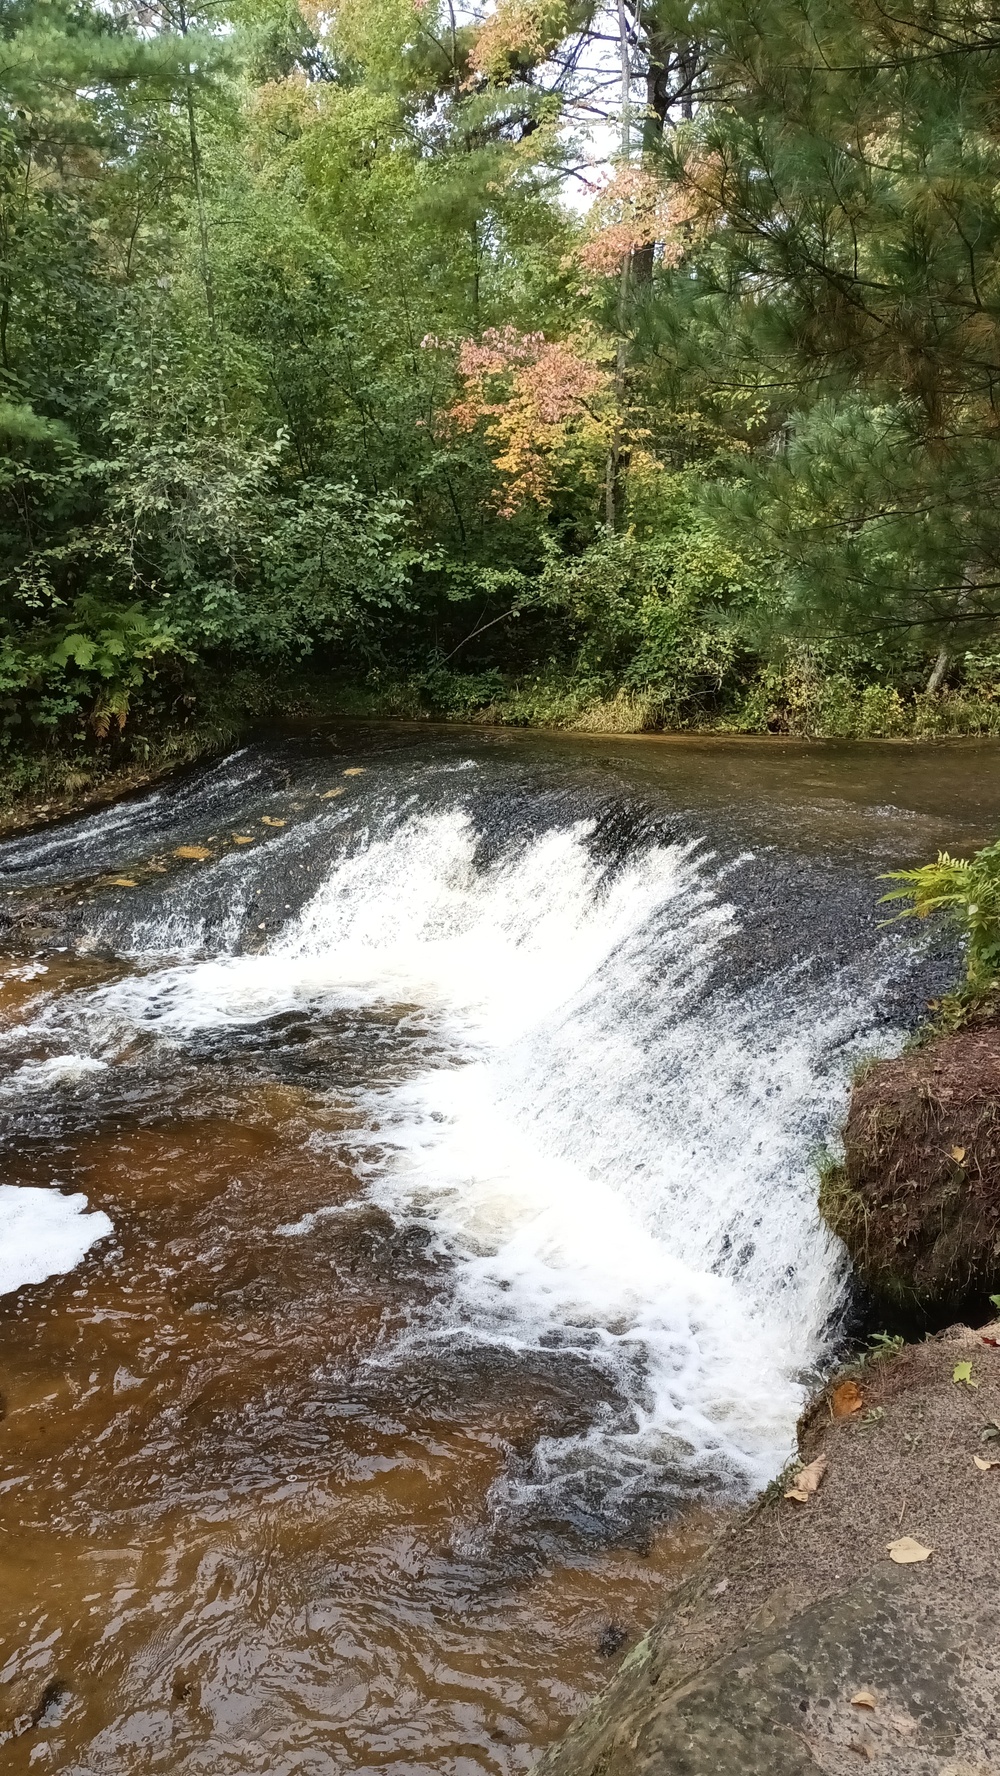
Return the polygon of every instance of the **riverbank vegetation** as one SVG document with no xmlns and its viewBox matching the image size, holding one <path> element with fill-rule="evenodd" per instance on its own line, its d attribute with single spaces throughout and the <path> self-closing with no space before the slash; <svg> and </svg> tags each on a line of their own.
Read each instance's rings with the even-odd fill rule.
<svg viewBox="0 0 1000 1776">
<path fill-rule="evenodd" d="M 636 0 L 606 8 L 579 0 L 347 0 L 319 9 L 308 0 L 10 0 L 0 28 L 0 732 L 8 761 L 109 759 L 305 700 L 332 708 L 627 729 L 662 727 L 895 736 L 1000 731 L 998 366 L 1000 362 L 1000 32 L 967 0 L 909 0 L 890 15 L 859 0 Z"/>
</svg>

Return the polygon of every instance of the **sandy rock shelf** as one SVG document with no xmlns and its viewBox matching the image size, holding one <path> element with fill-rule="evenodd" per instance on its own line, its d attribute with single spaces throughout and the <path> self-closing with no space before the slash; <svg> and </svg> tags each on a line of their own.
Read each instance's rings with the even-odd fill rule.
<svg viewBox="0 0 1000 1776">
<path fill-rule="evenodd" d="M 778 1486 L 724 1532 L 672 1598 L 662 1623 L 628 1655 L 608 1689 L 541 1762 L 537 1776 L 852 1776 L 866 1769 L 884 1776 L 1000 1776 L 1000 1468 L 976 1466 L 1000 1458 L 1000 1434 L 990 1435 L 1000 1416 L 1000 1346 L 1000 1325 L 978 1332 L 959 1326 L 856 1372 L 862 1404 L 846 1417 L 834 1418 L 832 1388 L 815 1400 L 799 1426 L 802 1463 L 828 1457 L 822 1485 L 807 1505 L 786 1499 Z M 895 1565 L 886 1549 L 907 1536 L 932 1553 L 911 1565 Z"/>
</svg>

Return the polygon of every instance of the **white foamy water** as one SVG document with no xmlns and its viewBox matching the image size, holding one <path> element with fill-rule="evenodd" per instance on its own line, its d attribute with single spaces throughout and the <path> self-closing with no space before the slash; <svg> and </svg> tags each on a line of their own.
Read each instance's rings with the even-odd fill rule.
<svg viewBox="0 0 1000 1776">
<path fill-rule="evenodd" d="M 551 831 L 483 871 L 475 867 L 475 834 L 467 814 L 455 810 L 413 817 L 342 859 L 263 955 L 228 954 L 153 967 L 86 996 L 84 1019 L 93 1047 L 105 1055 L 141 1028 L 177 1045 L 202 1030 L 247 1027 L 284 1012 L 391 1006 L 429 1018 L 434 1035 L 424 1065 L 403 1084 L 367 1092 L 353 1159 L 371 1194 L 395 1216 L 423 1218 L 453 1262 L 453 1284 L 436 1313 L 383 1361 L 412 1360 L 422 1344 L 477 1340 L 528 1350 L 577 1352 L 613 1377 L 623 1404 L 581 1437 L 542 1444 L 528 1485 L 559 1487 L 596 1473 L 612 1492 L 666 1473 L 743 1491 L 767 1482 L 790 1453 L 805 1371 L 820 1358 L 844 1289 L 841 1256 L 818 1218 L 812 1150 L 835 1122 L 845 1099 L 851 1055 L 872 1046 L 870 1003 L 878 989 L 879 960 L 865 959 L 865 977 L 786 975 L 746 994 L 726 974 L 735 917 L 720 866 L 692 845 L 656 845 L 611 871 L 592 858 L 586 822 Z M 286 1227 L 276 1207 L 276 1234 L 310 1238 L 316 1217 Z M 143 928 L 147 951 L 163 950 L 164 934 Z"/>
<path fill-rule="evenodd" d="M 42 1061 L 24 1063 L 0 1083 L 0 1091 L 6 1096 L 29 1092 L 44 1092 L 55 1085 L 79 1082 L 89 1075 L 104 1072 L 108 1062 L 86 1054 L 69 1053 L 52 1056 Z"/>
<path fill-rule="evenodd" d="M 58 1190 L 24 1186 L 0 1185 L 0 1295 L 73 1269 L 96 1242 L 113 1232 L 111 1220 L 102 1211 L 86 1212 L 88 1199 L 80 1193 L 65 1195 Z"/>
</svg>

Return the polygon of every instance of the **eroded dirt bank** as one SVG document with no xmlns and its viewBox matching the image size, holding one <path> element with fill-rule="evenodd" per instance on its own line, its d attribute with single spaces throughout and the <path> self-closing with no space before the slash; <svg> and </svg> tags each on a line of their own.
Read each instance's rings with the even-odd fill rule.
<svg viewBox="0 0 1000 1776">
<path fill-rule="evenodd" d="M 836 1403 L 856 1409 L 836 1418 L 832 1386 L 815 1401 L 799 1426 L 802 1462 L 828 1458 L 822 1485 L 806 1505 L 786 1498 L 778 1485 L 723 1533 L 674 1595 L 661 1622 L 627 1658 L 612 1685 L 540 1764 L 538 1776 L 791 1776 L 822 1771 L 837 1776 L 867 1768 L 884 1776 L 996 1776 L 1000 1684 L 1000 1359 L 1000 1325 L 976 1331 L 959 1326 L 855 1372 L 861 1398 L 841 1396 Z M 896 1564 L 888 1549 L 906 1537 L 930 1553 L 909 1564 Z"/>
<path fill-rule="evenodd" d="M 988 1296 L 1000 1287 L 1000 1028 L 991 1022 L 939 1036 L 895 1060 L 878 1062 L 856 1082 L 844 1134 L 845 1164 L 826 1173 L 819 1202 L 828 1225 L 845 1241 L 859 1277 L 886 1313 L 914 1311 L 941 1325 L 942 1319 L 969 1313 L 977 1320 L 989 1312 Z"/>
</svg>

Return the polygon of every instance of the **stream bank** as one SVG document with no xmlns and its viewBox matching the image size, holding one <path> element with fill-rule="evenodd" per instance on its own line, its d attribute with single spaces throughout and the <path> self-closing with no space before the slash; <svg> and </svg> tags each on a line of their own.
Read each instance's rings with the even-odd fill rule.
<svg viewBox="0 0 1000 1776">
<path fill-rule="evenodd" d="M 819 1204 L 826 1223 L 844 1242 L 861 1281 L 885 1323 L 900 1315 L 920 1316 L 931 1325 L 963 1313 L 979 1321 L 989 1310 L 989 1296 L 1000 1287 L 1000 1028 L 994 1020 L 977 1019 L 967 1026 L 931 1037 L 897 1058 L 880 1060 L 863 1070 L 855 1082 L 845 1129 L 843 1163 L 824 1170 Z"/>
<path fill-rule="evenodd" d="M 807 1504 L 784 1496 L 794 1469 L 721 1534 L 670 1599 L 659 1625 L 628 1655 L 611 1685 L 538 1766 L 538 1776 L 817 1776 L 845 1776 L 867 1766 L 882 1776 L 996 1776 L 996 1723 L 1000 1709 L 1000 1610 L 996 1584 L 1000 1547 L 1000 1324 L 977 1331 L 961 1326 L 868 1362 L 852 1373 L 856 1394 L 832 1383 L 810 1405 L 798 1426 L 801 1463 L 826 1457 L 825 1477 Z M 910 1564 L 897 1564 L 888 1550 L 907 1537 L 924 1553 Z"/>
</svg>

